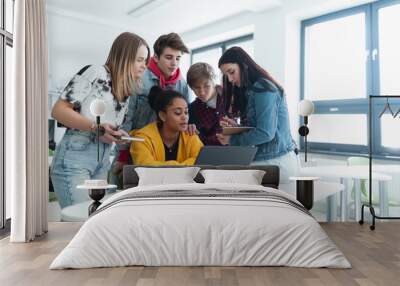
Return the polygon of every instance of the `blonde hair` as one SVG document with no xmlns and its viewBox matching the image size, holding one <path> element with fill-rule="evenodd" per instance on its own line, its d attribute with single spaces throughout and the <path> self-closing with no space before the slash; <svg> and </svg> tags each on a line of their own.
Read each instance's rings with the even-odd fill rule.
<svg viewBox="0 0 400 286">
<path fill-rule="evenodd" d="M 144 39 L 134 33 L 124 32 L 115 39 L 110 50 L 107 60 L 105 64 L 110 71 L 112 84 L 112 92 L 119 102 L 124 101 L 126 97 L 131 95 L 131 94 L 139 89 L 140 81 L 135 80 L 132 67 L 135 63 L 137 52 L 141 46 L 145 46 L 148 51 L 146 63 L 148 63 L 150 52 L 149 46 Z"/>
</svg>

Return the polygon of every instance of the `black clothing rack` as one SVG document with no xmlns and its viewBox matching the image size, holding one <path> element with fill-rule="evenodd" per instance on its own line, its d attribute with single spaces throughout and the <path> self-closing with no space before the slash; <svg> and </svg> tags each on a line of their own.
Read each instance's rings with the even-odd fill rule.
<svg viewBox="0 0 400 286">
<path fill-rule="evenodd" d="M 368 137 L 369 141 L 369 149 L 368 147 L 369 152 L 368 156 L 369 160 L 369 201 L 367 204 L 363 204 L 361 208 L 361 219 L 358 224 L 362 225 L 364 222 L 364 207 L 368 207 L 372 216 L 372 225 L 370 225 L 370 230 L 375 230 L 375 219 L 387 219 L 389 220 L 394 219 L 400 219 L 400 217 L 391 217 L 379 216 L 375 214 L 375 210 L 372 204 L 372 147 L 372 137 L 373 139 L 372 132 L 373 128 L 372 127 L 372 117 L 373 115 L 372 110 L 373 104 L 373 99 L 378 98 L 382 99 L 383 98 L 387 100 L 387 103 L 389 98 L 400 98 L 400 95 L 369 95 L 369 105 L 368 109 L 369 127 Z"/>
</svg>

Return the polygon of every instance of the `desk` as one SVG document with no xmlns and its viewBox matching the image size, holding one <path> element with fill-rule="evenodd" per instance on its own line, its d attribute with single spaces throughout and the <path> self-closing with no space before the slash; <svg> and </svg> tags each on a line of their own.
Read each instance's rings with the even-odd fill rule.
<svg viewBox="0 0 400 286">
<path fill-rule="evenodd" d="M 301 176 L 316 176 L 324 178 L 337 179 L 343 184 L 346 179 L 350 179 L 355 180 L 356 187 L 359 184 L 361 179 L 369 180 L 369 171 L 367 165 L 359 166 L 335 165 L 330 165 L 328 166 L 321 166 L 305 167 L 301 168 L 299 172 Z M 392 180 L 391 176 L 383 173 L 372 171 L 372 181 L 379 181 L 379 202 L 381 215 L 386 216 L 388 215 L 388 207 L 387 184 L 388 181 Z M 341 221 L 345 221 L 347 218 L 347 197 L 348 191 L 347 188 L 340 194 L 341 206 Z M 361 216 L 361 206 L 355 206 L 356 214 L 356 220 L 358 221 Z M 336 205 L 336 198 L 333 196 L 329 203 L 333 206 Z M 357 197 L 361 195 L 359 192 L 356 192 Z M 331 213 L 335 218 L 335 212 Z"/>
</svg>

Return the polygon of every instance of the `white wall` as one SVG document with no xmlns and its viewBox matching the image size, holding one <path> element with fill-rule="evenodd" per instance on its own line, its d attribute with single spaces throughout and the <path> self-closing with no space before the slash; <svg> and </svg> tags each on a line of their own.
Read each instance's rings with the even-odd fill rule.
<svg viewBox="0 0 400 286">
<path fill-rule="evenodd" d="M 57 86 L 64 86 L 75 73 L 84 66 L 90 64 L 104 64 L 113 40 L 123 30 L 113 27 L 87 22 L 81 20 L 58 14 L 48 13 L 48 37 L 49 59 L 49 67 L 50 87 Z"/>
</svg>

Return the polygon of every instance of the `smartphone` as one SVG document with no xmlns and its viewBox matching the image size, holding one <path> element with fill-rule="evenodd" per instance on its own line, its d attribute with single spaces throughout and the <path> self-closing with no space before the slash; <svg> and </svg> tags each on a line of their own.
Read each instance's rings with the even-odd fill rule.
<svg viewBox="0 0 400 286">
<path fill-rule="evenodd" d="M 146 141 L 142 138 L 138 137 L 122 136 L 113 136 L 119 140 L 130 141 L 136 141 L 143 142 Z"/>
</svg>

